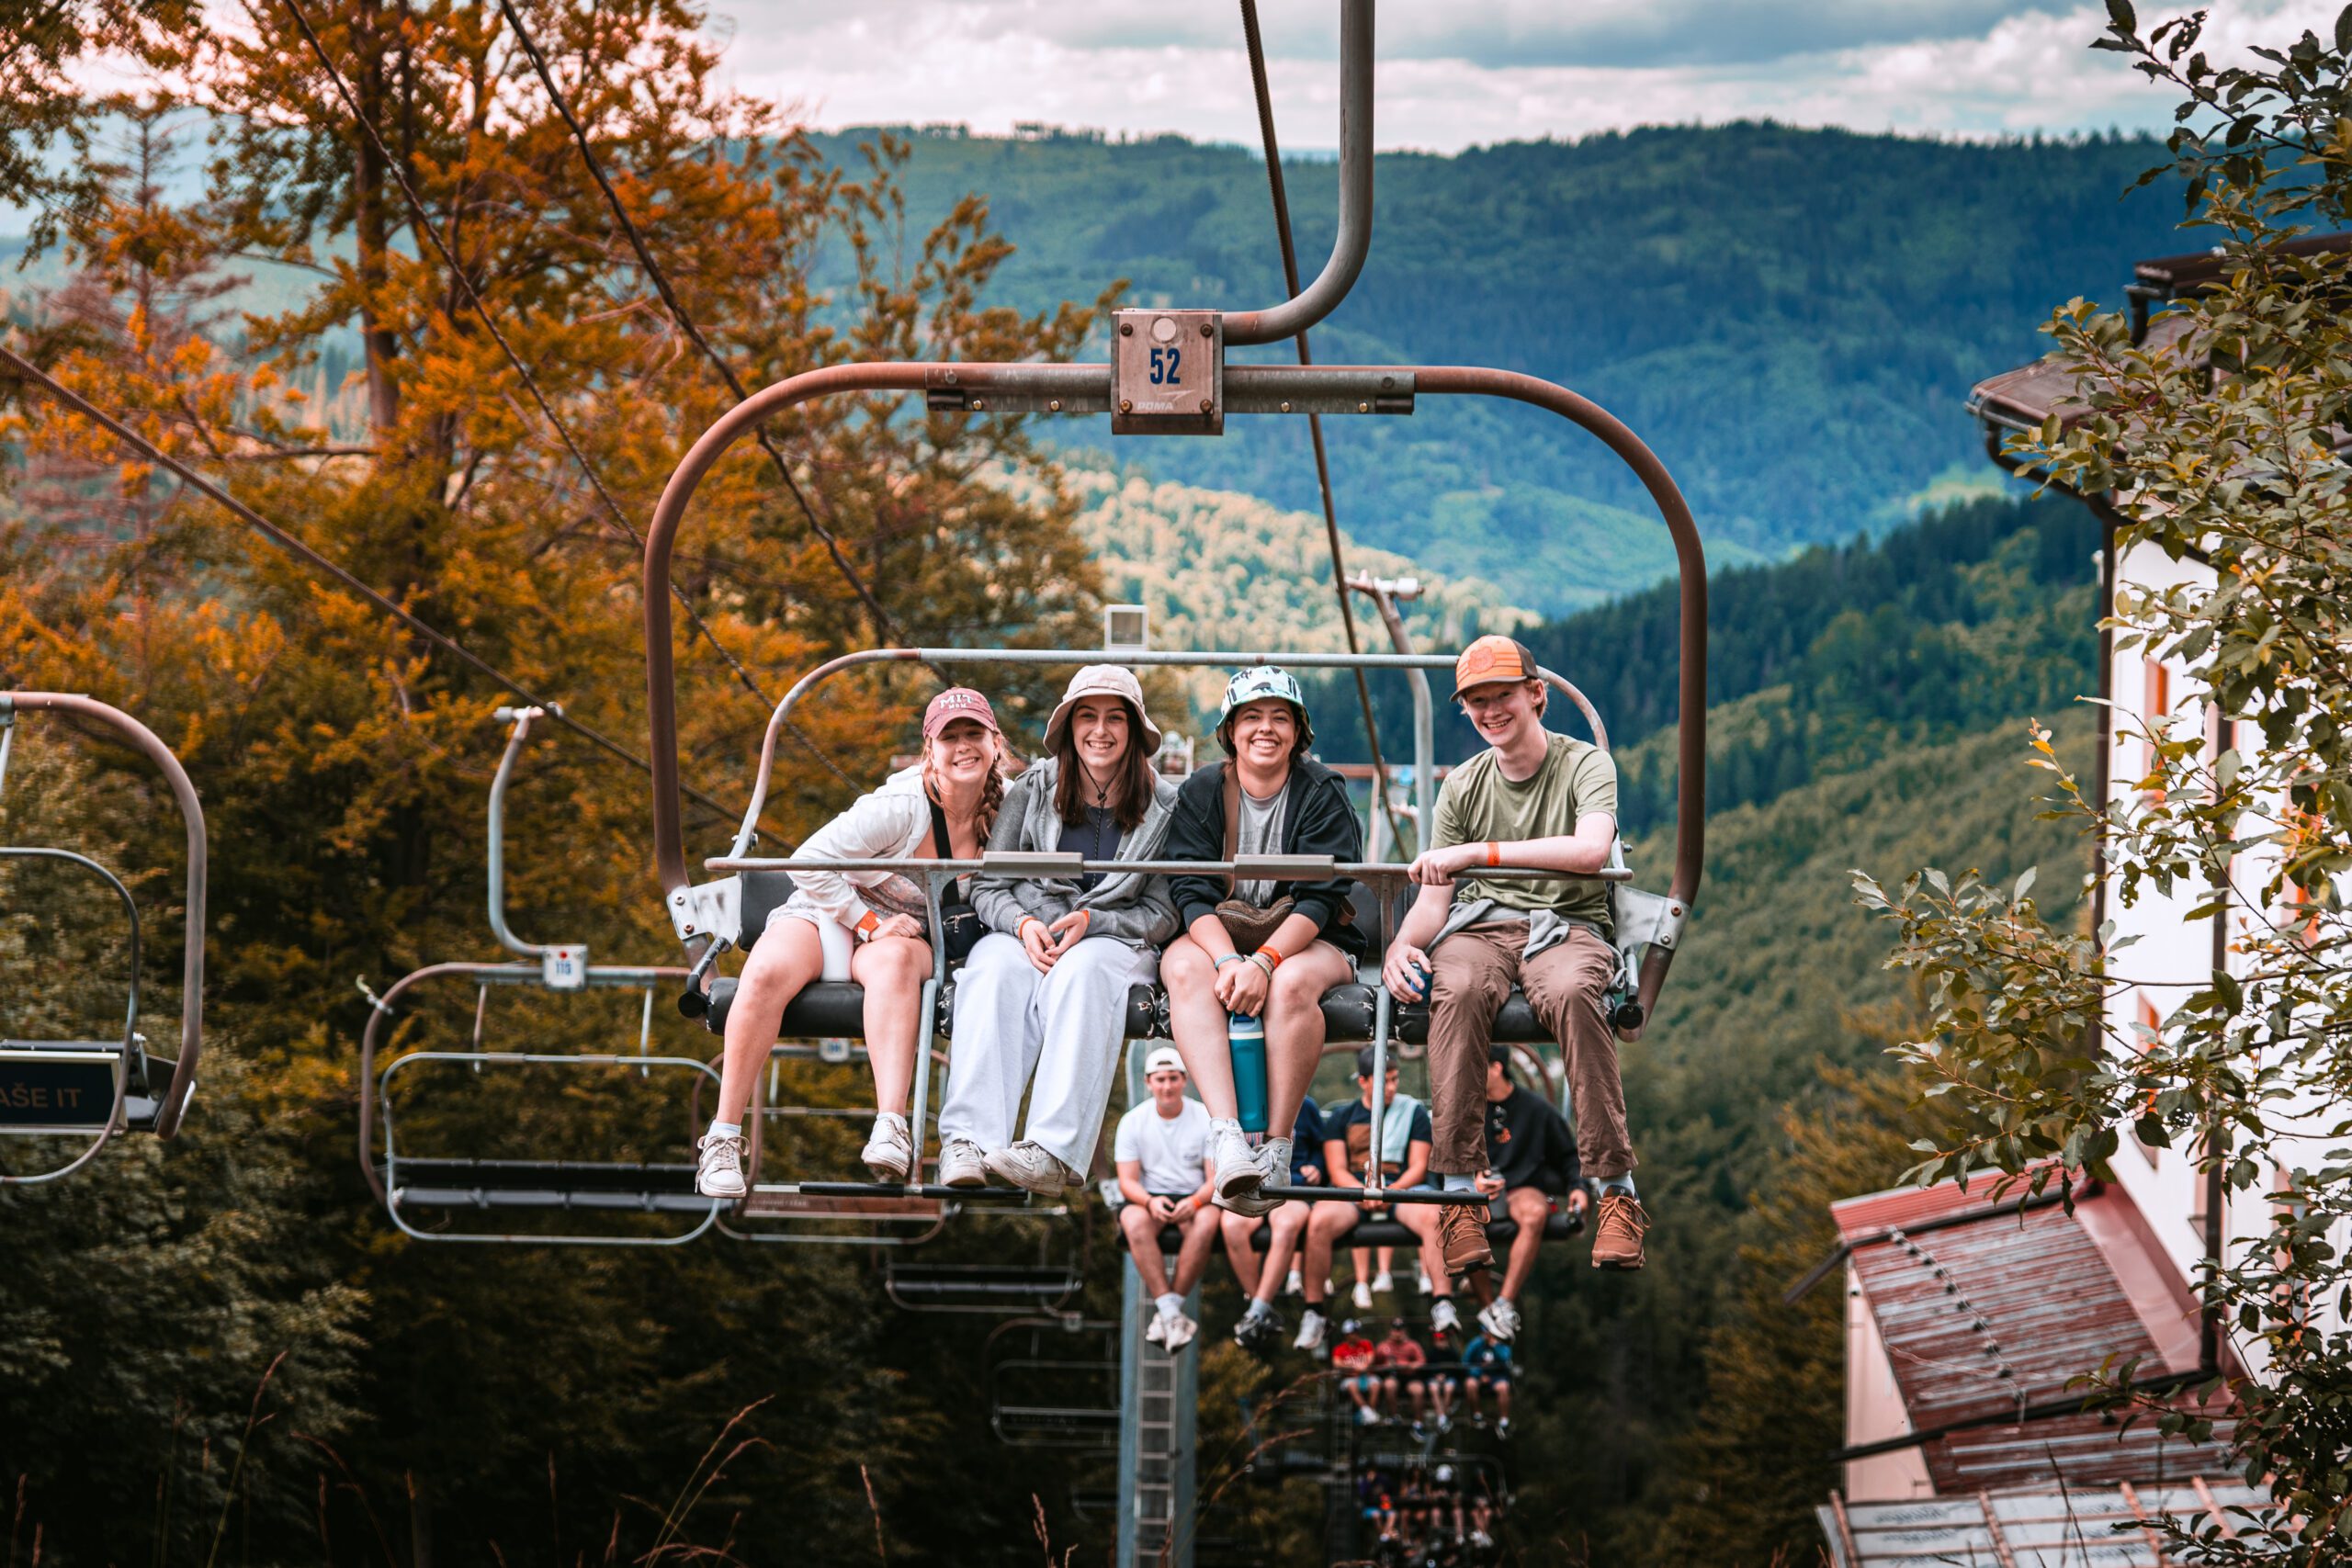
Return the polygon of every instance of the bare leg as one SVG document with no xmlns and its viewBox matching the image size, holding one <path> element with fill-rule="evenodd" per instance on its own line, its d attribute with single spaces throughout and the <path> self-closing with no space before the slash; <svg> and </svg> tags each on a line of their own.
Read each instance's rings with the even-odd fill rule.
<svg viewBox="0 0 2352 1568">
<path fill-rule="evenodd" d="M 1131 1203 L 1122 1206 L 1118 1212 L 1121 1226 L 1127 1238 L 1129 1253 L 1148 1295 L 1155 1297 L 1170 1293 L 1170 1285 L 1159 1244 L 1160 1224 L 1141 1205 Z"/>
<path fill-rule="evenodd" d="M 1245 1292 L 1269 1303 L 1284 1282 L 1294 1253 L 1311 1219 L 1310 1210 L 1327 1206 L 1291 1200 L 1277 1209 L 1268 1222 L 1270 1228 L 1269 1244 L 1256 1287 L 1245 1287 Z M 1318 1276 L 1303 1281 L 1307 1305 L 1320 1306 L 1325 1280 Z M 1227 1232 L 1228 1256 L 1232 1250 L 1231 1231 Z"/>
<path fill-rule="evenodd" d="M 1279 965 L 1271 981 L 1264 1021 L 1268 1061 L 1268 1129 L 1286 1135 L 1319 1065 L 1327 1030 L 1320 1004 L 1325 992 L 1355 978 L 1354 964 L 1343 952 L 1327 942 L 1317 941 Z"/>
<path fill-rule="evenodd" d="M 1498 1380 L 1494 1382 L 1498 1418 L 1506 1420 L 1510 1418 L 1511 1401 L 1511 1383 L 1507 1380 Z"/>
<path fill-rule="evenodd" d="M 1432 1299 L 1450 1299 L 1453 1293 L 1453 1283 L 1445 1268 L 1439 1235 L 1439 1222 L 1442 1211 L 1438 1205 L 1398 1203 L 1393 1208 L 1398 1221 L 1419 1238 L 1419 1256 L 1430 1280 Z"/>
<path fill-rule="evenodd" d="M 1227 1257 L 1245 1298 L 1257 1297 L 1263 1271 L 1273 1267 L 1272 1255 L 1274 1249 L 1271 1245 L 1265 1265 L 1261 1266 L 1254 1246 L 1254 1233 L 1260 1222 L 1257 1218 L 1218 1210 Z"/>
<path fill-rule="evenodd" d="M 1377 1274 L 1393 1274 L 1395 1259 L 1395 1247 L 1391 1246 L 1384 1246 L 1376 1249 L 1374 1265 Z M 1358 1249 L 1360 1255 L 1363 1249 Z"/>
<path fill-rule="evenodd" d="M 1172 1288 L 1177 1294 L 1188 1295 L 1199 1283 L 1205 1270 L 1218 1231 L 1220 1218 L 1227 1213 L 1211 1204 L 1198 1211 L 1186 1224 L 1184 1241 L 1179 1256 L 1176 1277 Z"/>
<path fill-rule="evenodd" d="M 1227 1014 L 1214 993 L 1215 962 L 1188 936 L 1180 936 L 1168 946 L 1161 958 L 1160 975 L 1169 998 L 1171 1034 L 1200 1100 L 1213 1119 L 1230 1120 L 1238 1115 Z"/>
<path fill-rule="evenodd" d="M 1427 1393 L 1426 1380 L 1415 1379 L 1405 1383 L 1405 1391 L 1413 1421 L 1419 1424 L 1423 1418 Z"/>
<path fill-rule="evenodd" d="M 1312 1303 L 1322 1290 L 1329 1272 L 1333 1249 L 1338 1240 L 1354 1227 L 1361 1213 L 1356 1205 L 1338 1202 L 1319 1202 L 1306 1206 L 1313 1210 L 1306 1222 L 1301 1267 L 1308 1300 Z"/>
<path fill-rule="evenodd" d="M 778 920 L 756 941 L 746 960 L 727 1023 L 717 1121 L 737 1124 L 742 1121 L 761 1066 L 768 1058 L 787 1005 L 822 972 L 822 951 L 815 924 L 796 918 Z"/>
<path fill-rule="evenodd" d="M 1501 1294 L 1516 1303 L 1532 1271 L 1542 1246 L 1550 1212 L 1550 1199 L 1537 1188 L 1524 1187 L 1510 1190 L 1507 1196 L 1509 1212 L 1518 1227 L 1507 1261 Z"/>
<path fill-rule="evenodd" d="M 1359 1247 L 1351 1249 L 1351 1253 L 1355 1280 L 1368 1287 L 1374 1277 L 1373 1269 L 1373 1249 Z"/>
<path fill-rule="evenodd" d="M 905 1114 L 920 1042 L 922 987 L 933 970 L 929 943 L 915 938 L 885 937 L 873 940 L 852 953 L 851 977 L 864 987 L 863 1010 L 869 1062 L 875 1080 L 876 1110 L 881 1112 Z"/>
</svg>

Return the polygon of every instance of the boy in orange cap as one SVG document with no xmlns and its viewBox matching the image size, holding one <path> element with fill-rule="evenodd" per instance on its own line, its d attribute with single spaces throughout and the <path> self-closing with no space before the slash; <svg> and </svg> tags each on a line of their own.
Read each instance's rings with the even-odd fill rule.
<svg viewBox="0 0 2352 1568">
<path fill-rule="evenodd" d="M 1453 696 L 1488 748 L 1449 774 L 1438 796 L 1433 842 L 1409 868 L 1421 894 L 1401 923 L 1384 966 L 1384 981 L 1398 999 L 1430 1002 L 1428 1055 L 1433 1124 L 1432 1172 L 1449 1190 L 1472 1190 L 1487 1164 L 1485 1093 L 1493 1021 L 1515 983 L 1564 1050 L 1583 1168 L 1601 1190 L 1592 1261 L 1598 1268 L 1639 1269 L 1648 1221 L 1638 1201 L 1614 1039 L 1602 1003 L 1616 966 L 1606 887 L 1589 876 L 1607 864 L 1616 835 L 1617 774 L 1610 757 L 1592 746 L 1543 728 L 1548 691 L 1530 650 L 1510 637 L 1488 636 L 1475 640 L 1457 660 Z M 1477 1205 L 1447 1204 L 1440 1234 L 1447 1269 L 1460 1273 L 1492 1262 Z M 1570 878 L 1477 877 L 1476 868 L 1506 866 L 1584 874 Z"/>
</svg>

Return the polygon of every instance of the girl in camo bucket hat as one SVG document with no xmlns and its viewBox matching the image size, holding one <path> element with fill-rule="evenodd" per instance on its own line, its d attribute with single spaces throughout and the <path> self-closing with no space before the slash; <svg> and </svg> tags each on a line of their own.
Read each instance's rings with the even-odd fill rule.
<svg viewBox="0 0 2352 1568">
<path fill-rule="evenodd" d="M 1216 736 L 1229 757 L 1236 751 L 1231 720 L 1235 711 L 1255 701 L 1272 697 L 1287 703 L 1293 710 L 1298 733 L 1295 754 L 1303 756 L 1313 741 L 1313 729 L 1300 684 L 1291 673 L 1278 666 L 1261 665 L 1242 670 L 1229 679 L 1221 701 Z"/>
</svg>

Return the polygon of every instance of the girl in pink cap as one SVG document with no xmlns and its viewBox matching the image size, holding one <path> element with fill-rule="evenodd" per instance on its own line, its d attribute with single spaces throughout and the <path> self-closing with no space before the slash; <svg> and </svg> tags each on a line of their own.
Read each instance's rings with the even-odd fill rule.
<svg viewBox="0 0 2352 1568">
<path fill-rule="evenodd" d="M 724 1061 L 717 1117 L 698 1145 L 697 1190 L 707 1197 L 744 1196 L 742 1115 L 789 1002 L 814 980 L 854 981 L 862 986 L 865 1044 L 875 1081 L 877 1115 L 861 1158 L 879 1180 L 906 1181 L 913 1176 L 914 1152 L 905 1111 L 921 1039 L 921 988 L 933 969 L 922 889 L 915 880 L 886 870 L 839 872 L 813 869 L 794 872 L 795 893 L 770 918 L 747 957 L 726 1027 Z M 924 711 L 922 761 L 895 774 L 803 841 L 795 860 L 977 859 L 986 843 L 1005 791 L 1002 737 L 986 696 L 960 686 L 938 694 Z"/>
</svg>

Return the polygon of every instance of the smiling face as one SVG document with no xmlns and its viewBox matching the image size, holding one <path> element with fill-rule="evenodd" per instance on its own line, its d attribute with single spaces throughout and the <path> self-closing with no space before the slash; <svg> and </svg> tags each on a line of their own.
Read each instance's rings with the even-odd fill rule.
<svg viewBox="0 0 2352 1568">
<path fill-rule="evenodd" d="M 961 789 L 980 784 L 997 762 L 997 744 L 994 733 L 974 719 L 957 718 L 945 725 L 929 745 L 926 760 L 929 772 L 944 787 Z"/>
<path fill-rule="evenodd" d="M 1298 731 L 1296 715 L 1288 701 L 1270 697 L 1254 700 L 1234 710 L 1230 716 L 1235 755 L 1250 767 L 1268 772 L 1286 769 L 1296 748 Z"/>
<path fill-rule="evenodd" d="M 1460 694 L 1460 705 L 1481 738 L 1490 745 L 1507 751 L 1542 729 L 1543 699 L 1541 682 L 1530 679 L 1488 682 L 1468 688 Z"/>
<path fill-rule="evenodd" d="M 1127 705 L 1118 697 L 1094 696 L 1080 699 L 1072 709 L 1069 717 L 1070 740 L 1079 761 L 1091 773 L 1101 778 L 1109 778 L 1125 761 L 1134 739 Z"/>
<path fill-rule="evenodd" d="M 1148 1075 L 1147 1085 L 1162 1116 L 1171 1116 L 1181 1112 L 1186 1076 L 1183 1072 L 1172 1069 L 1163 1069 Z"/>
</svg>

